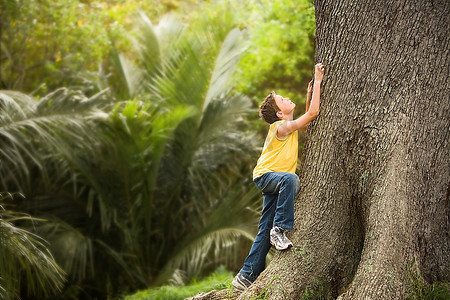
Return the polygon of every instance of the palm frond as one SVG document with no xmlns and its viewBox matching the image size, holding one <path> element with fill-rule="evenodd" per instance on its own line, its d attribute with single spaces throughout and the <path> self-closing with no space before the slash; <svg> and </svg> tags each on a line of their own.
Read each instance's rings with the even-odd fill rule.
<svg viewBox="0 0 450 300">
<path fill-rule="evenodd" d="M 123 99 L 134 97 L 138 95 L 142 89 L 142 76 L 141 69 L 136 66 L 133 61 L 129 60 L 125 55 L 119 53 L 119 60 L 123 70 L 123 75 L 125 79 L 129 93 L 127 97 L 123 97 Z"/>
<path fill-rule="evenodd" d="M 98 95 L 88 98 L 66 89 L 60 89 L 37 101 L 22 93 L 11 91 L 0 91 L 0 138 L 2 145 L 0 152 L 2 164 L 1 175 L 3 188 L 7 190 L 30 190 L 31 176 L 38 172 L 47 185 L 53 179 L 48 172 L 48 165 L 63 167 L 59 162 L 60 157 L 73 158 L 74 145 L 95 151 L 97 141 L 93 135 L 93 125 L 95 121 L 102 120 L 107 116 L 100 108 L 103 102 L 98 99 Z"/>
<path fill-rule="evenodd" d="M 231 83 L 231 78 L 239 61 L 240 57 L 244 50 L 245 46 L 241 32 L 237 27 L 229 33 L 224 41 L 219 54 L 215 63 L 214 68 L 207 93 L 205 99 L 202 110 L 205 110 L 213 99 L 218 98 L 230 88 Z"/>
<path fill-rule="evenodd" d="M 151 164 L 158 167 L 142 178 L 152 178 L 148 182 L 151 192 L 150 201 L 145 202 L 145 197 L 139 196 L 146 208 L 139 215 L 141 220 L 151 220 L 151 224 L 147 226 L 148 232 L 155 237 L 165 236 L 165 240 L 158 244 L 159 239 L 149 246 L 154 257 L 153 263 L 158 267 L 162 261 L 169 260 L 165 268 L 167 270 L 182 266 L 190 269 L 189 274 L 198 269 L 212 253 L 208 250 L 206 256 L 198 255 L 197 249 L 226 249 L 236 237 L 246 235 L 242 229 L 248 222 L 236 217 L 237 211 L 232 215 L 225 216 L 225 210 L 218 203 L 235 203 L 243 199 L 249 188 L 234 190 L 229 188 L 235 183 L 227 179 L 233 176 L 239 178 L 243 162 L 247 162 L 254 152 L 256 148 L 251 134 L 245 133 L 244 116 L 251 111 L 249 99 L 232 91 L 232 76 L 239 58 L 245 47 L 241 33 L 238 29 L 232 30 L 221 45 L 211 34 L 198 33 L 185 37 L 185 26 L 174 18 L 163 19 L 157 26 L 153 26 L 149 20 L 142 16 L 140 40 L 136 43 L 140 53 L 138 66 L 143 66 L 151 102 L 168 108 L 167 113 L 174 107 L 189 107 L 191 112 L 178 122 L 171 138 L 165 140 L 164 151 L 160 156 L 151 156 Z M 196 234 L 184 231 L 168 230 L 175 224 L 191 228 Z M 168 255 L 163 244 L 170 244 L 178 250 Z M 228 223 L 215 227 L 211 224 L 220 224 L 219 218 L 228 219 Z M 197 218 L 195 222 L 184 222 L 186 218 Z M 192 262 L 190 267 L 180 262 Z M 204 216 L 213 216 L 217 219 L 210 219 Z M 213 237 L 220 243 L 215 244 Z M 151 139 L 154 144 L 158 139 Z"/>
<path fill-rule="evenodd" d="M 162 269 L 158 277 L 153 284 L 157 285 L 168 280 L 175 270 L 180 269 L 184 270 L 189 277 L 197 276 L 207 260 L 221 260 L 235 256 L 237 243 L 241 236 L 251 241 L 254 239 L 254 230 L 255 226 L 254 222 L 257 214 L 254 199 L 259 196 L 259 192 L 255 187 L 246 192 L 245 187 L 242 187 L 240 192 L 236 190 L 230 193 L 224 192 L 211 208 L 211 204 L 201 208 L 203 210 L 200 214 L 190 216 L 197 218 L 197 230 L 194 230 L 181 240 Z"/>
<path fill-rule="evenodd" d="M 56 263 L 51 254 L 46 247 L 46 242 L 38 236 L 15 225 L 17 221 L 35 221 L 37 220 L 27 215 L 9 211 L 0 205 L 0 239 L 1 243 L 0 252 L 0 295 L 2 299 L 7 299 L 19 297 L 21 285 L 21 279 L 25 278 L 27 292 L 31 295 L 40 295 L 48 297 L 60 291 L 65 280 L 65 276 L 64 272 Z M 0 204 L 8 196 L 3 193 L 0 196 Z"/>
<path fill-rule="evenodd" d="M 156 34 L 155 29 L 150 20 L 145 14 L 139 12 L 140 32 L 139 37 L 137 42 L 145 46 L 138 46 L 136 47 L 139 53 L 140 62 L 146 74 L 146 80 L 148 81 L 153 76 L 161 70 L 161 55 L 162 55 L 158 37 Z"/>
<path fill-rule="evenodd" d="M 130 59 L 122 53 L 118 52 L 118 50 L 113 46 L 111 53 L 111 63 L 114 69 L 112 76 L 109 80 L 113 83 L 111 87 L 111 92 L 114 97 L 119 100 L 130 99 L 137 96 L 141 92 L 143 88 L 143 74 L 141 68 L 138 67 L 133 60 Z"/>
<path fill-rule="evenodd" d="M 135 46 L 126 53 L 139 54 L 134 57 L 119 53 L 112 54 L 115 62 L 110 90 L 112 97 L 108 103 L 103 102 L 101 94 L 90 97 L 65 89 L 58 90 L 39 101 L 25 95 L 10 91 L 0 92 L 0 130 L 2 173 L 3 184 L 10 187 L 12 182 L 22 190 L 25 184 L 36 195 L 24 209 L 33 210 L 50 221 L 36 226 L 36 230 L 52 243 L 52 251 L 75 285 L 92 281 L 95 288 L 106 289 L 105 285 L 124 284 L 134 287 L 160 282 L 178 268 L 182 268 L 191 276 L 196 275 L 207 262 L 217 263 L 222 255 L 228 257 L 236 248 L 236 241 L 242 237 L 252 238 L 256 216 L 254 212 L 255 198 L 259 195 L 250 179 L 242 179 L 249 174 L 249 166 L 256 149 L 253 136 L 247 132 L 245 118 L 251 110 L 249 99 L 233 91 L 232 77 L 237 61 L 245 46 L 239 30 L 232 30 L 223 42 L 213 34 L 220 24 L 210 25 L 208 32 L 189 32 L 187 26 L 175 17 L 165 17 L 155 26 L 141 14 Z M 58 187 L 55 193 L 35 192 L 42 183 Z M 106 271 L 118 274 L 117 278 L 103 278 Z"/>
<path fill-rule="evenodd" d="M 81 281 L 88 277 L 94 277 L 94 267 L 93 244 L 92 240 L 82 232 L 61 219 L 50 219 L 36 228 L 40 235 L 45 236 L 50 243 L 50 249 L 54 257 L 66 274 L 69 274 L 72 280 Z"/>
</svg>

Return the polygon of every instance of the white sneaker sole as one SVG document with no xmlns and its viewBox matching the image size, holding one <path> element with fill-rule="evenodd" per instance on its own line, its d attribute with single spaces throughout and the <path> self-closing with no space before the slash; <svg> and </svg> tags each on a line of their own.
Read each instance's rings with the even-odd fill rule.
<svg viewBox="0 0 450 300">
<path fill-rule="evenodd" d="M 285 248 L 279 248 L 271 241 L 270 240 L 271 245 L 273 245 L 277 250 L 281 251 L 286 250 L 294 246 L 293 245 L 292 243 L 288 244 Z"/>
<path fill-rule="evenodd" d="M 242 291 L 248 288 L 240 279 L 235 277 L 232 282 L 232 285 L 237 289 Z"/>
</svg>

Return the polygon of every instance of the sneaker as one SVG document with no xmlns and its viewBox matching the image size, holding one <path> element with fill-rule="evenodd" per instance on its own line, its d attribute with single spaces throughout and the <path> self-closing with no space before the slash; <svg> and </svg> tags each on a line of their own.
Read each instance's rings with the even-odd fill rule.
<svg viewBox="0 0 450 300">
<path fill-rule="evenodd" d="M 251 281 L 245 278 L 239 273 L 238 273 L 235 277 L 232 282 L 232 284 L 236 289 L 240 290 L 244 290 L 249 287 L 252 283 Z"/>
<path fill-rule="evenodd" d="M 275 226 L 271 229 L 270 234 L 270 243 L 275 246 L 276 250 L 285 250 L 293 246 L 292 242 L 287 238 L 283 230 L 277 226 Z"/>
</svg>

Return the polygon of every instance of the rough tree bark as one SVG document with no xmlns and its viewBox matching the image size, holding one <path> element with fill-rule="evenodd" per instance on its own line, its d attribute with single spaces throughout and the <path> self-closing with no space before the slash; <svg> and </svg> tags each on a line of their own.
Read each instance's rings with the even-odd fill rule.
<svg viewBox="0 0 450 300">
<path fill-rule="evenodd" d="M 450 4 L 449 0 L 316 0 L 316 62 L 324 62 L 326 70 L 322 88 L 321 115 L 310 125 L 302 158 L 301 187 L 295 206 L 296 224 L 290 236 L 296 246 L 291 250 L 277 254 L 255 283 L 238 297 L 245 300 L 263 293 L 268 299 L 301 299 L 305 295 L 321 295 L 328 299 L 405 299 L 411 287 L 410 273 L 420 274 L 426 282 L 450 281 L 449 159 L 450 107 L 449 94 Z"/>
</svg>

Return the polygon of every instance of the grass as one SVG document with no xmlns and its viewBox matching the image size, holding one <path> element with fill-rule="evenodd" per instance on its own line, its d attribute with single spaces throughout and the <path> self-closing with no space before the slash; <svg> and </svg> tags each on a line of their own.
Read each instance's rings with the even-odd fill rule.
<svg viewBox="0 0 450 300">
<path fill-rule="evenodd" d="M 419 271 L 414 269 L 414 260 L 409 266 L 409 270 L 408 270 L 411 283 L 411 289 L 407 298 L 409 300 L 446 300 L 450 299 L 450 283 L 437 281 L 430 283 L 426 283 Z"/>
<path fill-rule="evenodd" d="M 213 290 L 227 289 L 231 287 L 231 282 L 233 278 L 233 274 L 225 269 L 226 268 L 222 266 L 209 276 L 199 281 L 194 279 L 190 284 L 185 286 L 167 285 L 155 288 L 151 288 L 146 290 L 140 291 L 135 294 L 127 296 L 123 299 L 128 300 L 142 300 L 146 299 L 159 300 L 181 300 L 195 295 L 201 292 L 207 292 Z"/>
</svg>

